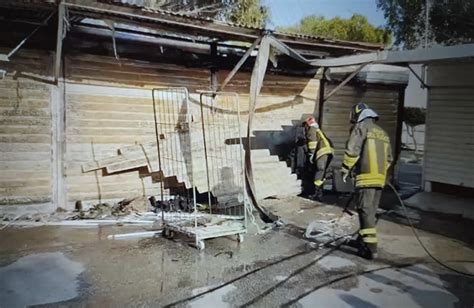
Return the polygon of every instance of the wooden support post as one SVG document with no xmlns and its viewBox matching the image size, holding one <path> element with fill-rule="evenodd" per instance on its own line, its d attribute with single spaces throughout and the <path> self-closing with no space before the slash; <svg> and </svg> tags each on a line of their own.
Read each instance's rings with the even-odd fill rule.
<svg viewBox="0 0 474 308">
<path fill-rule="evenodd" d="M 369 63 L 366 63 L 362 64 L 353 72 L 337 86 L 324 98 L 323 103 L 325 102 L 332 96 L 336 93 L 343 87 L 359 73 L 366 65 L 371 64 Z"/>
<path fill-rule="evenodd" d="M 236 65 L 232 70 L 227 76 L 219 88 L 218 91 L 222 91 L 224 88 L 237 72 L 251 54 L 251 53 L 261 41 L 261 39 L 259 36 L 249 48 Z"/>
<path fill-rule="evenodd" d="M 325 88 L 326 80 L 325 76 L 326 72 L 326 68 L 324 68 L 323 71 L 322 76 L 320 80 L 319 90 L 318 115 L 318 123 L 321 128 L 323 127 L 323 117 L 325 97 Z"/>
<path fill-rule="evenodd" d="M 56 51 L 55 55 L 54 74 L 54 78 L 55 84 L 58 84 L 58 82 L 60 74 L 61 66 L 62 52 L 62 48 L 64 29 L 65 6 L 63 2 L 60 2 L 58 8 L 58 21 L 57 34 Z"/>
<path fill-rule="evenodd" d="M 395 153 L 394 162 L 396 163 L 398 160 L 400 156 L 401 151 L 401 147 L 403 128 L 404 109 L 405 97 L 405 88 L 406 87 L 402 86 L 399 89 L 398 94 L 398 98 L 397 119 L 396 135 L 395 146 Z"/>
<path fill-rule="evenodd" d="M 51 104 L 52 126 L 52 170 L 51 168 L 52 176 L 51 184 L 52 188 L 52 201 L 55 207 L 60 207 L 67 208 L 67 202 L 65 178 L 64 165 L 65 141 L 65 91 L 64 82 L 60 81 L 57 86 L 51 86 Z"/>
<path fill-rule="evenodd" d="M 52 197 L 54 205 L 57 207 L 67 208 L 67 202 L 64 165 L 65 145 L 65 82 L 63 79 L 60 83 L 59 78 L 61 73 L 62 55 L 62 48 L 64 29 L 65 5 L 61 0 L 58 7 L 58 20 L 57 37 L 55 57 L 53 70 L 55 86 L 51 86 L 52 91 L 51 96 L 52 124 Z"/>
<path fill-rule="evenodd" d="M 215 41 L 211 43 L 211 57 L 212 61 L 211 72 L 211 90 L 213 91 L 217 91 L 218 87 L 217 70 L 218 72 L 217 53 L 217 42 Z"/>
</svg>

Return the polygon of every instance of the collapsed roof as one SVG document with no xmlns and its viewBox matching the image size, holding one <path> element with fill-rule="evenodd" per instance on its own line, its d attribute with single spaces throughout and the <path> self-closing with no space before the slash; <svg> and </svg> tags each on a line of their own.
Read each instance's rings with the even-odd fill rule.
<svg viewBox="0 0 474 308">
<path fill-rule="evenodd" d="M 204 18 L 200 18 L 181 13 L 146 8 L 140 5 L 144 1 L 116 0 L 70 0 L 62 2 L 66 8 L 69 30 L 77 34 L 102 36 L 109 35 L 112 24 L 117 38 L 165 45 L 180 44 L 185 48 L 194 48 L 203 52 L 210 53 L 211 44 L 240 49 L 269 31 L 264 29 L 251 27 Z M 272 32 L 275 38 L 305 55 L 317 58 L 323 58 L 382 50 L 384 45 L 359 42 L 352 42 L 311 36 Z M 48 25 L 44 22 L 48 15 L 57 10 L 58 4 L 54 1 L 27 0 L 21 1 L 5 0 L 0 3 L 0 22 L 13 24 L 15 31 L 21 25 Z"/>
</svg>

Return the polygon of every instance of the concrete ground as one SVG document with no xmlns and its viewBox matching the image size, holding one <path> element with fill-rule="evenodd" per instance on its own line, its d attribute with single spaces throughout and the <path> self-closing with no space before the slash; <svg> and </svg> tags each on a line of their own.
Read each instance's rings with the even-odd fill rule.
<svg viewBox="0 0 474 308">
<path fill-rule="evenodd" d="M 449 195 L 435 192 L 422 192 L 422 162 L 418 160 L 414 159 L 415 154 L 411 151 L 402 151 L 400 162 L 397 167 L 397 172 L 396 183 L 400 192 L 403 197 L 408 198 L 405 202 L 410 207 L 424 211 L 441 213 L 453 215 L 457 215 L 463 218 L 474 220 L 474 196 L 470 198 L 463 197 L 452 194 Z"/>
<path fill-rule="evenodd" d="M 215 307 L 240 306 L 271 307 L 285 305 L 299 307 L 474 307 L 474 280 L 448 271 L 431 262 L 414 238 L 404 219 L 396 215 L 385 217 L 379 221 L 380 247 L 379 259 L 372 262 L 357 257 L 347 248 L 333 250 L 329 248 L 315 249 L 312 243 L 302 238 L 302 231 L 311 220 L 333 218 L 341 212 L 338 205 L 325 205 L 297 197 L 265 200 L 264 204 L 289 224 L 279 230 L 272 230 L 256 235 L 254 225 L 242 244 L 231 238 L 220 238 L 207 241 L 205 251 L 199 251 L 189 246 L 184 238 L 169 240 L 160 237 L 151 239 L 129 240 L 107 240 L 107 234 L 132 232 L 131 227 L 104 227 L 92 229 L 78 229 L 50 227 L 20 229 L 8 228 L 0 233 L 0 307 L 21 307 L 33 305 L 60 306 L 163 306 L 174 303 L 184 307 Z M 418 212 L 415 216 L 421 238 L 432 253 L 456 269 L 474 273 L 474 234 L 472 224 L 460 219 L 453 221 L 447 217 Z M 206 291 L 210 291 L 202 296 L 194 297 Z"/>
<path fill-rule="evenodd" d="M 468 198 L 433 192 L 421 192 L 414 195 L 407 200 L 406 199 L 406 204 L 411 207 L 425 211 L 442 213 L 454 215 L 457 215 L 464 218 L 474 220 L 474 198 Z"/>
</svg>

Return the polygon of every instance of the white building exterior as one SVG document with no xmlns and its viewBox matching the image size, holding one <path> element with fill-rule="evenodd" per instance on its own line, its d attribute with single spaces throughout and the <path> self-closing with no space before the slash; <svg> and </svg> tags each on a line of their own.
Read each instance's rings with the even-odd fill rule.
<svg viewBox="0 0 474 308">
<path fill-rule="evenodd" d="M 463 187 L 474 188 L 474 60 L 470 59 L 428 63 L 427 76 L 427 84 L 429 85 L 428 96 L 426 132 L 424 173 L 425 189 L 430 191 L 434 183 L 449 184 Z"/>
<path fill-rule="evenodd" d="M 428 191 L 435 190 L 473 195 L 474 181 L 474 44 L 400 51 L 385 51 L 368 54 L 342 57 L 334 59 L 325 59 L 314 61 L 320 66 L 339 66 L 360 65 L 366 63 L 391 64 L 403 66 L 411 66 L 417 64 L 422 64 L 428 66 L 424 82 L 428 87 L 428 95 L 425 146 L 425 159 L 423 171 L 424 188 Z"/>
<path fill-rule="evenodd" d="M 409 77 L 408 85 L 405 92 L 405 98 L 404 103 L 405 107 L 409 107 L 426 108 L 427 104 L 427 89 L 423 87 L 421 83 L 411 71 Z M 423 152 L 425 141 L 425 124 L 416 127 L 414 135 L 416 140 L 418 150 Z M 407 146 L 412 149 L 416 148 L 415 147 L 413 139 L 408 133 L 406 124 L 404 123 L 402 132 L 402 136 L 401 141 Z M 412 65 L 412 68 L 417 75 L 422 77 L 424 66 L 422 65 Z"/>
</svg>

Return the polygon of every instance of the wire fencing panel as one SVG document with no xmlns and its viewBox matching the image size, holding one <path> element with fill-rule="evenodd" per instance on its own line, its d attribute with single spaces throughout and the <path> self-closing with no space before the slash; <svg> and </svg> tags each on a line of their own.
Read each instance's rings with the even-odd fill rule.
<svg viewBox="0 0 474 308">
<path fill-rule="evenodd" d="M 240 111 L 238 97 L 237 93 L 222 93 L 204 92 L 200 94 L 201 124 L 203 140 L 202 145 L 203 149 L 206 173 L 206 189 L 208 193 L 208 206 L 211 213 L 241 216 L 245 216 L 244 193 L 243 150 L 241 135 Z"/>
<path fill-rule="evenodd" d="M 186 88 L 165 88 L 163 89 L 153 89 L 153 107 L 155 124 L 156 140 L 156 151 L 157 155 L 151 164 L 155 164 L 154 170 L 159 170 L 152 174 L 154 181 L 160 183 L 160 187 L 159 200 L 156 205 L 161 212 L 163 222 L 194 218 L 190 213 L 195 211 L 195 192 L 193 180 L 193 161 L 190 124 L 191 122 L 188 93 Z"/>
<path fill-rule="evenodd" d="M 186 89 L 182 88 L 153 89 L 153 99 L 156 139 L 156 158 L 150 163 L 155 182 L 160 182 L 159 200 L 155 202 L 165 227 L 163 231 L 164 236 L 172 237 L 175 232 L 184 234 L 195 239 L 196 246 L 200 249 L 204 248 L 204 240 L 222 236 L 237 235 L 239 240 L 243 240 L 242 234 L 247 232 L 247 217 L 244 184 L 243 153 L 238 95 L 234 93 L 223 93 L 201 92 L 199 101 L 190 98 Z"/>
</svg>

